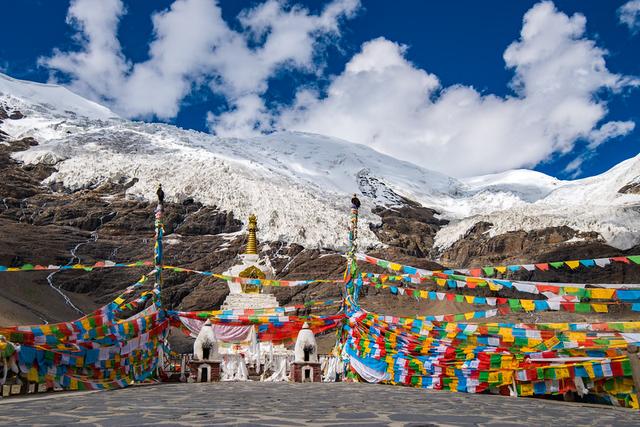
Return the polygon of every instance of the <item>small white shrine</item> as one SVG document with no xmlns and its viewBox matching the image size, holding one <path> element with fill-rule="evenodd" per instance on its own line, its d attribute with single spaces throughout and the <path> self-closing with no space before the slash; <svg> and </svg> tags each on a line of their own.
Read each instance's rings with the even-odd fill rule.
<svg viewBox="0 0 640 427">
<path fill-rule="evenodd" d="M 296 341 L 294 352 L 295 357 L 292 367 L 292 378 L 294 382 L 321 382 L 321 365 L 318 358 L 318 348 L 315 335 L 306 322 L 299 332 Z"/>
<path fill-rule="evenodd" d="M 209 320 L 206 320 L 196 338 L 193 348 L 193 358 L 190 363 L 192 378 L 196 382 L 211 382 L 220 380 L 220 366 L 222 359 L 218 349 L 218 345 L 213 326 Z"/>
<path fill-rule="evenodd" d="M 298 334 L 294 350 L 295 362 L 305 362 L 318 363 L 317 343 L 313 332 L 309 327 L 309 325 L 305 322 Z"/>
</svg>

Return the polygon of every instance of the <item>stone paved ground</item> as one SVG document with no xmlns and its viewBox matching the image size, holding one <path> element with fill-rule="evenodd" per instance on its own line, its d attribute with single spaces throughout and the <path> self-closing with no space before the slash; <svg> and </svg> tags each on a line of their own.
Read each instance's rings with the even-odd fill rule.
<svg viewBox="0 0 640 427">
<path fill-rule="evenodd" d="M 539 425 L 598 426 L 640 425 L 640 412 L 604 406 L 573 404 L 535 399 L 429 391 L 400 387 L 363 384 L 302 384 L 253 382 L 246 383 L 163 384 L 105 392 L 51 394 L 44 398 L 6 399 L 0 402 L 0 425 L 100 425 L 111 426 L 164 425 L 293 426 L 307 425 L 344 426 L 433 426 L 459 425 L 498 426 Z"/>
</svg>

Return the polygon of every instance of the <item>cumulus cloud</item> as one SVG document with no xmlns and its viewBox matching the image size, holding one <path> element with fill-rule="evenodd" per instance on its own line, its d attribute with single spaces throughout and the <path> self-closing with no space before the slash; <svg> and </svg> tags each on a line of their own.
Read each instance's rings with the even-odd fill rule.
<svg viewBox="0 0 640 427">
<path fill-rule="evenodd" d="M 47 58 L 40 58 L 39 63 L 53 70 L 57 70 L 71 77 L 70 87 L 75 91 L 93 99 L 98 99 L 104 96 L 108 101 L 113 102 L 113 95 L 118 93 L 122 83 L 122 78 L 129 65 L 121 53 L 121 47 L 116 35 L 120 18 L 125 12 L 124 6 L 120 0 L 72 0 L 67 15 L 67 23 L 76 29 L 75 40 L 82 47 L 79 51 L 71 52 L 65 52 L 55 49 L 53 55 Z"/>
<path fill-rule="evenodd" d="M 618 15 L 620 23 L 626 25 L 632 33 L 632 34 L 636 34 L 640 29 L 640 0 L 632 0 L 622 5 L 618 10 Z"/>
<path fill-rule="evenodd" d="M 242 31 L 233 31 L 223 19 L 219 5 L 213 0 L 175 0 L 167 10 L 156 13 L 152 16 L 154 35 L 149 47 L 149 60 L 131 65 L 123 56 L 117 37 L 117 26 L 125 8 L 120 0 L 73 0 L 68 11 L 67 21 L 76 28 L 80 50 L 68 52 L 55 50 L 52 56 L 40 60 L 41 64 L 53 70 L 53 79 L 61 75 L 70 79 L 69 85 L 76 91 L 93 99 L 107 103 L 118 112 L 129 117 L 156 117 L 167 119 L 177 116 L 182 100 L 197 86 L 208 85 L 215 91 L 224 94 L 232 108 L 228 115 L 235 114 L 240 117 L 226 117 L 212 121 L 214 128 L 240 123 L 256 97 L 267 89 L 267 81 L 281 66 L 309 71 L 313 69 L 315 56 L 324 39 L 339 34 L 340 20 L 353 16 L 359 6 L 358 0 L 335 0 L 324 7 L 320 14 L 314 15 L 306 9 L 296 5 L 290 6 L 283 1 L 269 0 L 241 13 L 239 17 Z"/>
<path fill-rule="evenodd" d="M 221 45 L 210 59 L 212 66 L 219 71 L 220 79 L 212 81 L 210 85 L 213 91 L 224 94 L 232 106 L 230 110 L 218 116 L 208 115 L 209 128 L 216 134 L 226 136 L 240 136 L 271 129 L 271 118 L 259 96 L 267 90 L 267 81 L 280 67 L 301 70 L 311 73 L 318 67 L 315 57 L 319 42 L 339 34 L 338 24 L 342 18 L 353 16 L 359 5 L 358 0 L 336 0 L 328 4 L 319 15 L 312 15 L 304 8 L 295 6 L 288 10 L 284 10 L 280 1 L 270 0 L 252 9 L 241 13 L 239 20 L 245 31 L 242 35 L 236 34 L 228 43 Z M 247 48 L 247 40 L 254 42 L 265 39 L 259 47 L 252 49 Z"/>
<path fill-rule="evenodd" d="M 585 36 L 586 18 L 580 14 L 570 16 L 558 11 L 551 2 L 542 2 L 530 9 L 524 17 L 520 38 L 508 46 L 503 56 L 507 67 L 515 71 L 512 83 L 514 94 L 506 97 L 480 93 L 472 87 L 457 85 L 442 88 L 435 76 L 417 67 L 406 59 L 406 47 L 383 38 L 375 39 L 364 44 L 361 51 L 350 60 L 344 71 L 332 81 L 324 97 L 307 89 L 299 92 L 292 107 L 281 111 L 277 122 L 280 127 L 326 134 L 365 144 L 387 154 L 453 175 L 462 176 L 496 172 L 512 168 L 532 167 L 556 153 L 566 153 L 572 150 L 577 140 L 589 140 L 597 146 L 610 137 L 623 135 L 633 129 L 632 123 L 610 122 L 598 126 L 607 113 L 606 103 L 596 96 L 602 90 L 618 91 L 626 85 L 638 84 L 630 78 L 609 72 L 605 62 L 606 51 Z"/>
</svg>

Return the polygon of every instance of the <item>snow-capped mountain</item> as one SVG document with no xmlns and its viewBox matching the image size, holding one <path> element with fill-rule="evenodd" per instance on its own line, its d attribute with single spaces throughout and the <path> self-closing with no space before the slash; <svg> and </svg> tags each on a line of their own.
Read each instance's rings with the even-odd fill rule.
<svg viewBox="0 0 640 427">
<path fill-rule="evenodd" d="M 313 247 L 339 248 L 343 246 L 350 195 L 358 192 L 363 202 L 362 216 L 365 222 L 376 224 L 381 220 L 372 210 L 377 206 L 401 206 L 407 199 L 436 210 L 440 218 L 450 221 L 435 236 L 435 245 L 442 250 L 456 242 L 475 224 L 481 221 L 491 222 L 490 236 L 516 230 L 533 230 L 566 225 L 578 231 L 598 233 L 609 244 L 623 250 L 640 243 L 640 194 L 618 191 L 640 180 L 640 155 L 623 162 L 601 175 L 573 181 L 562 181 L 535 171 L 519 170 L 459 180 L 379 153 L 365 146 L 319 135 L 286 132 L 245 139 L 222 138 L 169 125 L 138 122 L 121 119 L 106 108 L 58 86 L 20 81 L 0 74 L 0 107 L 7 111 L 19 110 L 26 117 L 2 120 L 0 129 L 14 139 L 33 137 L 40 144 L 14 155 L 20 162 L 54 164 L 57 171 L 45 180 L 45 185 L 57 182 L 73 190 L 106 181 L 137 178 L 137 182 L 126 191 L 129 196 L 153 199 L 157 183 L 162 182 L 167 198 L 179 201 L 187 197 L 232 212 L 242 220 L 252 213 L 258 214 L 262 239 L 272 241 L 281 240 Z M 361 244 L 367 246 L 381 243 L 369 227 L 361 227 Z"/>
</svg>

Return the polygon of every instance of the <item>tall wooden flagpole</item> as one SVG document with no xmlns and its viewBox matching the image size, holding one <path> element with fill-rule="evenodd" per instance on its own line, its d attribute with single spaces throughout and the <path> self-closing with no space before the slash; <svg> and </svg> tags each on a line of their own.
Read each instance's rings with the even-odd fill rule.
<svg viewBox="0 0 640 427">
<path fill-rule="evenodd" d="M 345 273 L 346 291 L 346 298 L 350 300 L 349 303 L 354 306 L 358 306 L 358 302 L 360 287 L 360 283 L 358 275 L 358 269 L 355 255 L 357 250 L 358 215 L 359 208 L 361 204 L 356 194 L 354 194 L 351 200 L 351 209 L 349 225 L 349 247 L 347 255 L 347 268 Z"/>
<path fill-rule="evenodd" d="M 155 233 L 154 256 L 155 283 L 154 288 L 156 292 L 157 302 L 159 308 L 161 305 L 162 276 L 163 264 L 163 244 L 164 226 L 163 222 L 164 204 L 164 192 L 160 183 L 157 190 L 158 203 L 155 212 Z"/>
</svg>

